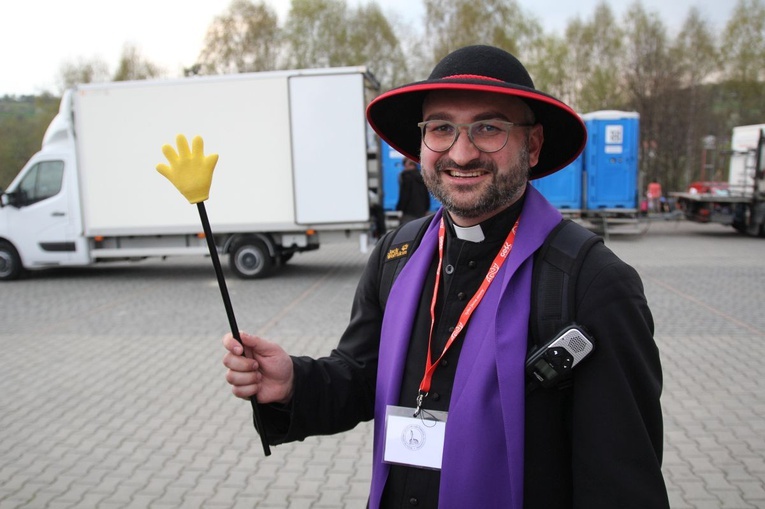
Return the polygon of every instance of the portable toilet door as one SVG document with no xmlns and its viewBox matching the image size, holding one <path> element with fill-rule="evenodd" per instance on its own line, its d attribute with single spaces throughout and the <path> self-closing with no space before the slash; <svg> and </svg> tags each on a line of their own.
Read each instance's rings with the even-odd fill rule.
<svg viewBox="0 0 765 509">
<path fill-rule="evenodd" d="M 560 210 L 568 212 L 580 212 L 582 205 L 583 154 L 581 154 L 575 161 L 563 168 L 551 174 L 538 179 L 531 180 L 531 184 L 555 207 Z"/>
<path fill-rule="evenodd" d="M 639 113 L 635 112 L 604 110 L 582 115 L 588 132 L 588 140 L 585 150 L 584 170 L 586 174 L 586 206 L 587 210 L 610 209 L 637 209 Z"/>
<path fill-rule="evenodd" d="M 382 157 L 381 159 L 382 171 L 382 180 L 383 198 L 382 203 L 384 211 L 395 211 L 398 203 L 399 193 L 399 174 L 404 168 L 404 156 L 393 148 L 383 140 L 380 140 Z M 430 211 L 436 211 L 440 206 L 440 202 L 430 195 Z"/>
<path fill-rule="evenodd" d="M 399 195 L 399 185 L 398 178 L 399 174 L 403 169 L 403 164 L 404 156 L 390 146 L 385 141 L 381 140 L 381 150 L 382 182 L 383 198 L 382 203 L 384 211 L 395 211 Z"/>
</svg>

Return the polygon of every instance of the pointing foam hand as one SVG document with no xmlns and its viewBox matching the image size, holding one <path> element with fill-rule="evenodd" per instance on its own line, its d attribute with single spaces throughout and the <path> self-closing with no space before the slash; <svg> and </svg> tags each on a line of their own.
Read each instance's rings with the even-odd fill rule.
<svg viewBox="0 0 765 509">
<path fill-rule="evenodd" d="M 204 145 L 201 136 L 193 137 L 191 150 L 185 136 L 181 134 L 176 137 L 178 152 L 169 144 L 163 145 L 162 150 L 170 165 L 160 163 L 156 167 L 157 171 L 167 178 L 191 204 L 202 202 L 208 199 L 214 169 L 218 160 L 218 154 L 204 155 Z"/>
</svg>

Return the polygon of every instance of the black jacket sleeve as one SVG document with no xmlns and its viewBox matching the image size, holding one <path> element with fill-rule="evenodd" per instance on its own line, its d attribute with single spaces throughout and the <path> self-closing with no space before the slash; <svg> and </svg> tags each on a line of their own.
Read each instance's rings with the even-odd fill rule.
<svg viewBox="0 0 765 509">
<path fill-rule="evenodd" d="M 388 233 L 373 250 L 357 287 L 352 306 L 350 321 L 337 346 L 329 356 L 316 359 L 305 357 L 292 357 L 295 371 L 295 390 L 291 404 L 286 406 L 272 405 L 263 406 L 263 419 L 272 445 L 303 439 L 309 436 L 333 434 L 351 429 L 359 423 L 373 419 L 379 344 L 383 313 L 379 301 L 379 276 L 382 246 L 387 245 Z"/>
</svg>

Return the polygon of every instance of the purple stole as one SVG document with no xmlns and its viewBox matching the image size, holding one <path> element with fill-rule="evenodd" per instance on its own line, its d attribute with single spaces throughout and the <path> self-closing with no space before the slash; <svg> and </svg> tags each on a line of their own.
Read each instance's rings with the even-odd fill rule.
<svg viewBox="0 0 765 509">
<path fill-rule="evenodd" d="M 468 323 L 455 377 L 446 429 L 438 507 L 461 509 L 468 507 L 521 509 L 523 504 L 525 377 L 524 368 L 527 346 L 533 254 L 541 246 L 549 232 L 560 222 L 562 216 L 529 184 L 513 250 Z M 378 509 L 389 466 L 382 462 L 386 405 L 398 405 L 405 360 L 423 283 L 437 248 L 439 213 L 435 216 L 417 249 L 410 258 L 391 289 L 382 325 L 375 406 L 373 468 L 370 502 L 371 509 Z M 414 406 L 416 394 L 404 399 L 405 406 Z"/>
</svg>

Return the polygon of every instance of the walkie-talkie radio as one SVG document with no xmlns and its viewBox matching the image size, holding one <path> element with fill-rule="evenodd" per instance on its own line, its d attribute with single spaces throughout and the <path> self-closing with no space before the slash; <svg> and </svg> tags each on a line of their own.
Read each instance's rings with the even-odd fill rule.
<svg viewBox="0 0 765 509">
<path fill-rule="evenodd" d="M 533 381 L 545 388 L 553 387 L 568 376 L 572 369 L 591 353 L 594 347 L 594 339 L 580 326 L 575 324 L 566 327 L 549 342 L 530 355 L 526 362 L 526 373 L 531 377 Z"/>
</svg>

